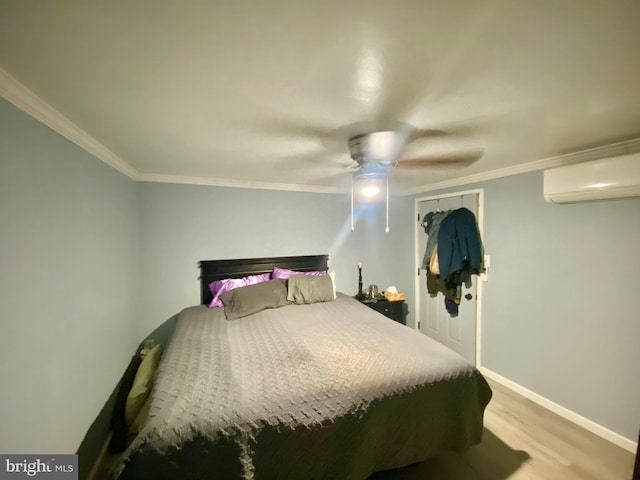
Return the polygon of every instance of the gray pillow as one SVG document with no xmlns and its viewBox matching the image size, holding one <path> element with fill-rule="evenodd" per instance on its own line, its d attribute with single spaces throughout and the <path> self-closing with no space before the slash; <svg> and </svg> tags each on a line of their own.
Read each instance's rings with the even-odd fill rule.
<svg viewBox="0 0 640 480">
<path fill-rule="evenodd" d="M 334 300 L 333 283 L 330 275 L 318 276 L 295 275 L 288 278 L 288 292 L 287 299 L 291 302 L 298 304 L 309 304 L 319 302 L 326 302 Z"/>
<path fill-rule="evenodd" d="M 244 317 L 268 308 L 277 308 L 290 304 L 287 300 L 287 293 L 286 280 L 276 279 L 252 285 L 241 287 L 225 292 L 219 297 L 223 304 L 226 318 L 230 320 Z"/>
</svg>

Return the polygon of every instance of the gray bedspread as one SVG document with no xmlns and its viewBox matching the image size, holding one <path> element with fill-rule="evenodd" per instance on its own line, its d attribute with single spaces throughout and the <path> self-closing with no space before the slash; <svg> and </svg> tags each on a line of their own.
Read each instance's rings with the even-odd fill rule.
<svg viewBox="0 0 640 480">
<path fill-rule="evenodd" d="M 211 309 L 204 306 L 189 307 L 180 313 L 173 338 L 161 362 L 153 389 L 149 419 L 126 452 L 120 469 L 122 479 L 363 479 L 374 472 L 422 461 L 443 450 L 463 450 L 481 440 L 483 411 L 492 394 L 484 378 L 459 355 L 416 331 L 392 321 L 347 296 L 340 294 L 334 302 L 286 306 L 230 321 L 225 319 L 223 309 Z"/>
</svg>

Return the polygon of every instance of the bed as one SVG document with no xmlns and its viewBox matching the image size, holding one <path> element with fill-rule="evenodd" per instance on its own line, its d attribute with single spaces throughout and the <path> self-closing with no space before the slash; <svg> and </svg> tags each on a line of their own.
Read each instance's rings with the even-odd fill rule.
<svg viewBox="0 0 640 480">
<path fill-rule="evenodd" d="M 373 473 L 423 461 L 445 450 L 462 451 L 481 441 L 484 411 L 492 392 L 480 373 L 454 352 L 414 330 L 393 321 L 339 291 L 332 300 L 270 308 L 233 320 L 225 318 L 225 308 L 207 308 L 213 297 L 207 285 L 217 280 L 267 273 L 278 267 L 304 272 L 326 272 L 328 257 L 324 255 L 200 262 L 201 305 L 186 308 L 179 314 L 175 331 L 158 367 L 146 423 L 124 454 L 117 471 L 121 479 L 322 479 L 363 480 Z"/>
</svg>

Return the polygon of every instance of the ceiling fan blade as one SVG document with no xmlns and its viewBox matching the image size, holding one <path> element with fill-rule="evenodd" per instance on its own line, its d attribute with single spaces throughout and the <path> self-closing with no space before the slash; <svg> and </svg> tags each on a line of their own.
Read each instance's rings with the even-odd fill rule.
<svg viewBox="0 0 640 480">
<path fill-rule="evenodd" d="M 319 125 L 305 124 L 301 123 L 297 124 L 288 124 L 290 125 L 278 122 L 265 127 L 265 129 L 268 133 L 290 137 L 299 138 L 306 138 L 313 139 L 320 138 L 326 134 L 330 129 Z"/>
<path fill-rule="evenodd" d="M 510 120 L 508 116 L 495 114 L 493 115 L 481 115 L 473 117 L 469 117 L 461 120 L 441 123 L 436 127 L 446 132 L 452 137 L 473 138 L 483 137 L 494 133 L 502 131 L 510 126 Z"/>
<path fill-rule="evenodd" d="M 322 138 L 336 126 L 331 123 L 324 124 L 320 122 L 311 120 L 304 118 L 287 118 L 281 116 L 256 123 L 248 127 L 253 131 L 286 138 L 318 140 Z"/>
<path fill-rule="evenodd" d="M 482 157 L 483 152 L 480 148 L 472 151 L 443 154 L 433 158 L 405 158 L 399 159 L 396 168 L 403 169 L 447 168 L 464 168 L 474 163 Z"/>
<path fill-rule="evenodd" d="M 461 121 L 448 124 L 441 124 L 437 125 L 437 129 L 416 129 L 412 134 L 410 140 L 411 143 L 419 144 L 426 141 L 459 141 L 477 143 L 479 137 L 484 135 L 488 128 L 493 128 L 488 125 L 489 120 L 485 119 L 471 119 L 469 120 Z"/>
<path fill-rule="evenodd" d="M 452 133 L 447 131 L 436 129 L 414 129 L 411 133 L 408 141 L 411 142 L 417 141 L 416 142 L 433 140 L 440 139 L 448 139 L 452 137 Z"/>
<path fill-rule="evenodd" d="M 357 163 L 351 159 L 348 155 L 338 154 L 333 154 L 320 151 L 316 152 L 292 155 L 279 159 L 275 164 L 275 170 L 287 170 L 303 168 L 338 168 L 346 170 L 353 166 L 357 166 Z"/>
</svg>

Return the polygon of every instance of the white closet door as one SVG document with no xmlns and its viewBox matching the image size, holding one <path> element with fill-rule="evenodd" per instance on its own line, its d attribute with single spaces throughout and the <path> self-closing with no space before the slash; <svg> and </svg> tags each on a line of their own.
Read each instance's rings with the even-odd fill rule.
<svg viewBox="0 0 640 480">
<path fill-rule="evenodd" d="M 475 365 L 476 355 L 476 302 L 477 284 L 480 280 L 479 276 L 473 275 L 471 289 L 462 288 L 462 295 L 458 317 L 451 317 L 445 307 L 444 295 L 440 292 L 435 298 L 429 295 L 426 288 L 426 270 L 420 269 L 419 308 L 420 331 L 457 352 L 471 363 Z M 479 195 L 474 193 L 465 195 L 418 202 L 420 221 L 416 226 L 422 230 L 419 236 L 419 243 L 420 261 L 425 250 L 428 236 L 420 224 L 425 214 L 431 211 L 442 210 L 454 210 L 462 207 L 466 208 L 478 216 L 478 199 Z M 466 294 L 471 294 L 473 299 L 469 300 L 464 298 Z"/>
</svg>

